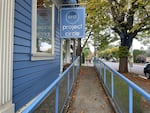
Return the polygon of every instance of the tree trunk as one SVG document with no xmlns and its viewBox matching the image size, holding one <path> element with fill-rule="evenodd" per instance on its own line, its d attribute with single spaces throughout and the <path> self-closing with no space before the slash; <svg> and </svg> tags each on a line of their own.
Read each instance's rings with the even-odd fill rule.
<svg viewBox="0 0 150 113">
<path fill-rule="evenodd" d="M 81 46 L 81 39 L 78 39 L 78 43 L 76 53 L 77 56 L 81 56 L 82 49 Z"/>
<path fill-rule="evenodd" d="M 82 50 L 81 45 L 81 39 L 78 39 L 78 43 L 76 53 L 77 56 L 80 56 L 80 65 L 81 63 L 81 54 Z"/>
<path fill-rule="evenodd" d="M 128 72 L 128 57 L 121 57 L 119 63 L 120 61 L 119 66 L 119 72 L 123 73 Z"/>
<path fill-rule="evenodd" d="M 130 37 L 127 33 L 126 31 L 125 33 L 123 33 L 119 34 L 121 39 L 121 46 L 119 47 L 125 47 L 127 48 L 121 51 L 121 55 L 118 57 L 120 57 L 119 66 L 119 72 L 123 73 L 127 73 L 128 71 L 128 62 L 129 50 L 132 44 L 133 38 Z"/>
</svg>

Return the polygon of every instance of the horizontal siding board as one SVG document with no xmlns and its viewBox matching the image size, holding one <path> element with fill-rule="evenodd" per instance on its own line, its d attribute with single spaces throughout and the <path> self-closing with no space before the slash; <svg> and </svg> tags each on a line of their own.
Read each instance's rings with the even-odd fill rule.
<svg viewBox="0 0 150 113">
<path fill-rule="evenodd" d="M 16 96 L 16 100 L 13 102 L 18 103 L 18 106 L 16 106 L 16 110 L 17 109 L 23 106 L 23 103 L 27 103 L 29 98 L 30 100 L 34 98 L 39 92 L 38 93 L 37 88 L 41 90 L 42 91 L 46 88 L 39 84 L 43 84 L 41 83 L 45 82 L 45 79 L 43 82 L 43 80 L 39 80 L 35 82 L 37 83 L 35 84 L 34 84 L 30 87 L 28 87 L 28 88 L 23 91 L 25 92 L 18 93 L 20 94 Z M 47 81 L 46 80 L 47 85 L 46 83 L 47 86 L 55 80 L 53 79 L 50 81 L 48 81 L 48 79 L 49 78 L 45 78 Z M 19 98 L 22 97 L 24 98 Z"/>
<path fill-rule="evenodd" d="M 31 33 L 31 26 L 27 25 L 27 24 L 22 22 L 22 21 L 15 19 L 14 24 L 15 22 L 15 28 L 25 31 L 29 33 Z"/>
<path fill-rule="evenodd" d="M 14 34 L 15 36 L 20 37 L 31 40 L 31 34 L 29 33 L 16 28 L 14 30 Z"/>
<path fill-rule="evenodd" d="M 22 13 L 16 10 L 15 11 L 15 19 L 17 17 L 18 20 L 22 21 L 27 24 L 30 25 L 31 25 L 31 18 L 27 18 L 24 14 L 23 16 Z"/>
<path fill-rule="evenodd" d="M 17 37 L 15 37 L 14 42 L 15 45 L 20 45 L 30 47 L 31 45 L 31 41 L 23 38 Z"/>
<path fill-rule="evenodd" d="M 31 77 L 32 79 L 31 75 L 32 77 L 33 75 L 33 79 L 35 75 L 35 79 L 37 74 L 42 75 L 44 75 L 40 73 L 46 73 L 48 71 L 53 71 L 56 67 L 57 69 L 57 65 L 51 66 L 52 65 L 46 66 L 47 65 L 44 66 L 40 66 L 32 67 L 31 69 L 29 68 L 22 69 L 14 71 L 15 76 L 13 77 L 16 79 L 20 78 L 25 77 L 28 79 L 30 79 L 26 77 Z M 29 72 L 26 72 L 27 71 Z"/>
<path fill-rule="evenodd" d="M 15 104 L 15 112 L 19 109 L 32 99 L 47 87 L 59 76 L 60 66 L 60 45 L 61 47 L 60 41 L 61 43 L 59 36 L 59 25 L 57 20 L 56 18 L 55 29 L 55 53 L 55 58 L 50 60 L 31 61 L 31 57 L 32 37 L 32 27 L 31 29 L 32 21 L 32 0 L 16 0 L 15 8 L 14 33 L 15 40 L 14 41 L 14 57 L 13 62 L 14 60 L 13 68 L 14 66 L 13 73 L 13 101 Z M 57 13 L 55 17 L 59 16 L 58 15 L 58 10 L 55 12 Z"/>
<path fill-rule="evenodd" d="M 28 61 L 14 62 L 14 70 L 17 70 L 25 68 L 29 68 L 42 65 L 45 65 L 51 62 L 49 61 L 43 61 L 45 60 L 41 61 L 35 62 Z M 54 61 L 54 63 L 55 63 L 55 62 Z"/>
<path fill-rule="evenodd" d="M 29 61 L 18 61 L 14 62 L 14 71 L 17 70 L 25 69 L 26 68 L 30 68 L 38 66 L 39 66 L 43 65 L 41 66 L 48 65 L 49 63 L 50 67 L 52 64 L 53 66 L 57 65 L 57 61 L 58 63 L 58 58 L 55 58 L 52 60 L 41 60 L 37 62 L 37 61 L 32 62 L 28 60 Z M 56 59 L 57 59 L 56 61 L 55 59 Z M 57 52 L 57 54 L 58 54 L 58 53 Z"/>
<path fill-rule="evenodd" d="M 22 92 L 22 90 L 27 89 L 29 86 L 34 84 L 40 80 L 46 80 L 44 81 L 49 80 L 54 80 L 54 78 L 58 77 L 59 73 L 58 74 L 57 69 L 58 69 L 60 68 L 55 68 L 54 71 L 50 71 L 44 72 L 42 71 L 41 73 L 41 71 L 37 73 L 34 73 L 29 76 L 29 74 L 25 79 L 25 76 L 21 78 L 15 79 L 14 82 L 14 86 L 15 90 L 14 91 L 14 95 L 16 95 Z M 55 75 L 56 76 L 53 75 L 54 73 Z M 48 79 L 45 79 L 46 78 Z"/>
<path fill-rule="evenodd" d="M 14 53 L 13 61 L 15 62 L 22 61 L 29 61 L 31 59 L 29 54 L 20 54 Z"/>
<path fill-rule="evenodd" d="M 52 71 L 52 69 L 53 71 L 55 67 L 56 69 L 58 65 L 54 64 L 57 62 L 45 65 L 36 66 L 31 68 L 29 68 L 31 67 L 17 70 L 14 70 L 14 76 L 15 74 L 14 78 L 19 78 L 23 76 L 24 76 L 28 77 L 25 75 L 29 75 L 30 77 L 30 74 L 35 73 L 36 75 L 36 72 L 43 72 L 41 71 L 46 72 L 48 70 Z"/>
<path fill-rule="evenodd" d="M 32 5 L 32 0 L 25 0 L 23 1 L 31 7 Z M 21 0 L 17 0 L 19 1 Z"/>
<path fill-rule="evenodd" d="M 14 51 L 15 49 L 14 53 L 30 53 L 31 52 L 31 48 L 24 45 L 25 46 L 15 45 L 14 46 Z"/>
<path fill-rule="evenodd" d="M 20 26 L 15 26 L 14 28 L 24 32 L 30 34 L 31 33 L 31 29 L 24 28 L 26 27 L 24 25 L 23 28 Z"/>
<path fill-rule="evenodd" d="M 30 3 L 32 2 L 29 2 L 29 3 L 24 0 L 20 1 L 22 0 L 16 0 L 16 4 L 22 8 L 24 8 L 24 10 L 26 10 L 29 14 L 31 17 L 32 7 L 31 9 L 31 4 Z M 32 0 L 30 0 L 30 1 L 31 1 Z"/>
<path fill-rule="evenodd" d="M 26 18 L 31 17 L 31 12 L 30 12 L 27 10 L 17 2 L 16 2 L 15 6 L 18 11 L 18 12 L 22 13 L 22 16 L 23 14 Z"/>
<path fill-rule="evenodd" d="M 25 83 L 17 87 L 14 91 L 15 94 L 16 92 L 15 98 L 16 96 L 16 101 L 22 100 L 20 99 L 22 98 L 21 95 L 24 94 L 26 95 L 26 93 L 30 92 L 34 93 L 32 92 L 34 89 L 37 90 L 39 88 L 43 90 L 44 88 L 45 90 L 44 85 L 40 85 L 44 83 L 43 82 L 47 83 L 45 85 L 47 86 L 51 84 L 58 76 L 45 76 L 37 79 L 34 80 L 36 81 L 29 81 L 27 85 L 27 83 Z M 25 93 L 24 91 L 26 91 L 27 90 L 29 91 Z M 30 89 L 31 88 L 33 89 Z"/>
<path fill-rule="evenodd" d="M 31 30 L 31 23 L 27 23 L 27 22 L 19 18 L 16 18 L 16 16 L 14 21 L 18 21 L 22 23 L 23 25 L 24 23 L 23 27 L 25 25 L 30 27 Z M 16 24 L 15 23 L 15 25 L 16 25 Z M 17 27 L 18 27 L 18 26 L 17 25 Z"/>
<path fill-rule="evenodd" d="M 31 84 L 25 84 L 25 87 L 28 86 L 27 88 L 23 90 L 22 88 L 25 88 L 23 86 L 21 89 L 21 86 L 18 94 L 17 92 L 17 95 L 14 96 L 15 100 L 14 102 L 19 104 L 18 105 L 18 106 L 15 107 L 21 106 L 20 107 L 24 106 L 23 105 L 24 101 L 29 102 L 25 100 L 31 99 L 35 96 L 39 93 L 38 91 L 39 90 L 43 91 L 45 88 L 45 86 L 47 87 L 49 85 L 59 76 L 46 76 L 45 79 L 39 79 L 34 81 L 36 82 L 31 81 L 33 82 L 28 82 Z M 43 85 L 40 85 L 44 83 L 46 83 L 44 87 Z M 32 98 L 30 98 L 31 96 Z M 17 107 L 16 109 L 18 109 Z M 38 90 L 37 89 L 38 87 Z"/>
</svg>

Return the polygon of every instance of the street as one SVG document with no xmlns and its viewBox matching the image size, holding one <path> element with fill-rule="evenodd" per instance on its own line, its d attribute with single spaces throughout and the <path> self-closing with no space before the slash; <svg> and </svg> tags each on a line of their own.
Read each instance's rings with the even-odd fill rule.
<svg viewBox="0 0 150 113">
<path fill-rule="evenodd" d="M 129 72 L 134 72 L 132 73 L 138 74 L 144 76 L 143 67 L 144 69 L 144 64 L 133 64 L 133 66 L 132 68 L 129 64 L 128 67 Z M 119 64 L 118 62 L 105 62 L 106 64 L 115 69 L 118 70 Z"/>
</svg>

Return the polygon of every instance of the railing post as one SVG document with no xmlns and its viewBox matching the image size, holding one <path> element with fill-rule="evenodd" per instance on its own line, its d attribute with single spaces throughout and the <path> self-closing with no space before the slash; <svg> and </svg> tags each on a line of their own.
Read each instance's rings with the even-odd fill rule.
<svg viewBox="0 0 150 113">
<path fill-rule="evenodd" d="M 113 99 L 114 97 L 114 74 L 115 73 L 111 72 L 111 90 L 112 88 L 111 95 Z"/>
<path fill-rule="evenodd" d="M 101 76 L 102 74 L 102 61 L 101 63 Z"/>
<path fill-rule="evenodd" d="M 100 60 L 100 76 L 102 76 L 102 65 Z"/>
<path fill-rule="evenodd" d="M 68 96 L 70 93 L 70 71 L 69 69 L 68 76 Z"/>
<path fill-rule="evenodd" d="M 73 83 L 75 80 L 75 73 L 74 64 L 73 67 Z"/>
<path fill-rule="evenodd" d="M 106 84 L 106 67 L 104 63 L 104 84 Z"/>
<path fill-rule="evenodd" d="M 77 78 L 78 70 L 78 66 L 76 64 L 76 76 Z"/>
<path fill-rule="evenodd" d="M 129 106 L 129 113 L 133 113 L 133 91 L 131 87 L 129 85 L 129 98 L 128 96 L 129 100 L 129 104 L 128 102 Z"/>
<path fill-rule="evenodd" d="M 59 84 L 57 82 L 56 88 L 56 92 L 55 105 L 55 113 L 58 113 L 59 107 Z"/>
</svg>

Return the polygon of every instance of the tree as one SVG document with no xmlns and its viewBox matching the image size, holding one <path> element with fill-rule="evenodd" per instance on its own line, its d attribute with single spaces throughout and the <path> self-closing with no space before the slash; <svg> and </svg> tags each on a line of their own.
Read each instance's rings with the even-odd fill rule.
<svg viewBox="0 0 150 113">
<path fill-rule="evenodd" d="M 121 72 L 128 72 L 128 56 L 125 54 L 130 51 L 129 50 L 132 44 L 133 38 L 137 38 L 136 37 L 138 33 L 142 33 L 150 29 L 150 1 L 148 0 L 107 0 L 109 4 L 110 8 L 110 14 L 112 22 L 112 28 L 119 36 L 121 41 L 120 50 L 120 51 L 126 51 L 124 55 L 123 52 L 120 53 L 122 53 L 120 57 L 119 70 Z"/>
<path fill-rule="evenodd" d="M 106 20 L 108 20 L 109 16 L 110 15 L 102 14 L 100 13 L 107 13 L 106 9 L 107 10 L 109 10 L 105 7 L 102 8 L 104 9 L 101 9 L 102 6 L 107 6 L 105 5 L 109 6 L 108 5 L 106 1 L 103 1 L 103 3 L 99 3 L 102 0 L 98 0 L 98 3 L 97 1 L 97 0 L 89 0 L 86 6 L 86 15 L 87 13 L 86 22 L 86 35 L 85 39 L 83 39 L 82 40 L 84 40 L 84 42 L 83 46 L 81 46 L 81 40 L 82 39 L 79 39 L 78 38 L 77 54 L 79 56 L 81 56 L 82 49 L 84 48 L 90 38 L 94 40 L 96 42 L 100 41 L 101 39 L 99 38 L 103 35 L 99 36 L 100 31 L 105 30 L 107 23 L 106 25 Z M 80 2 L 85 2 L 85 0 L 80 0 Z M 95 45 L 95 44 L 96 43 L 92 44 Z M 102 15 L 104 16 L 101 16 Z M 103 26 L 104 25 L 106 26 Z M 108 37 L 107 38 L 108 40 Z M 104 38 L 103 39 L 104 41 Z M 104 43 L 103 44 L 104 46 Z"/>
<path fill-rule="evenodd" d="M 107 60 L 113 59 L 113 58 L 117 60 L 118 58 L 118 52 L 119 48 L 118 47 L 114 47 L 112 48 L 108 48 L 104 50 L 99 52 L 99 57 L 103 58 Z"/>
<path fill-rule="evenodd" d="M 85 48 L 84 47 L 83 52 L 86 59 L 90 53 L 91 53 L 89 49 L 90 48 Z"/>
<path fill-rule="evenodd" d="M 108 8 L 108 3 L 106 1 L 96 0 L 89 0 L 86 7 L 86 15 L 87 13 L 86 22 L 86 37 L 85 39 L 82 39 L 82 41 L 84 40 L 84 43 L 82 47 L 81 47 L 80 43 L 81 44 L 81 39 L 78 39 L 77 54 L 79 57 L 81 54 L 82 50 L 85 46 L 90 38 L 91 39 L 92 39 L 94 43 L 93 44 L 94 47 L 99 50 L 104 49 L 108 46 L 109 42 L 116 40 L 116 37 L 112 38 L 108 32 L 110 31 L 109 25 L 109 21 L 107 20 L 110 20 L 109 17 L 110 19 L 109 15 L 107 15 L 109 11 Z M 83 1 L 85 0 L 81 0 L 81 2 Z M 103 7 L 104 6 L 106 7 Z"/>
<path fill-rule="evenodd" d="M 134 62 L 137 62 L 137 58 L 141 56 L 142 55 L 144 55 L 146 58 L 146 52 L 142 50 L 138 50 L 136 48 L 133 52 L 133 56 Z"/>
<path fill-rule="evenodd" d="M 128 72 L 128 62 L 129 50 L 132 44 L 134 38 L 138 38 L 139 35 L 143 36 L 143 34 L 149 34 L 150 26 L 150 0 L 88 0 L 87 7 L 87 33 L 90 35 L 97 33 L 98 33 L 99 29 L 101 31 L 106 31 L 111 28 L 116 34 L 118 34 L 119 39 L 121 42 L 119 49 L 120 60 L 119 63 L 119 71 L 122 72 Z M 101 38 L 97 36 L 97 38 Z M 144 38 L 146 37 L 142 37 L 142 39 Z M 148 38 L 150 37 L 145 36 Z M 94 30 L 97 29 L 96 31 Z"/>
</svg>

